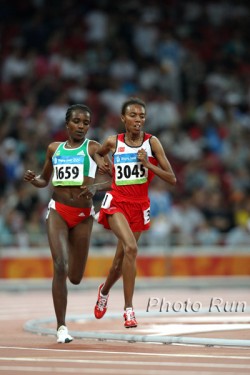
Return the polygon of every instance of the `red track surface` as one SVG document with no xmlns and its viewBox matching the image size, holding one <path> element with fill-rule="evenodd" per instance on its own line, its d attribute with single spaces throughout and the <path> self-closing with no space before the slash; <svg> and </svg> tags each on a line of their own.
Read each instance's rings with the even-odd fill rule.
<svg viewBox="0 0 250 375">
<path fill-rule="evenodd" d="M 54 316 L 50 290 L 44 291 L 0 292 L 1 309 L 0 314 L 0 374 L 13 375 L 24 374 L 51 374 L 60 373 L 73 374 L 110 375 L 114 374 L 125 375 L 172 375 L 250 374 L 250 348 L 216 347 L 185 345 L 171 345 L 144 343 L 133 343 L 118 341 L 105 341 L 78 339 L 69 344 L 57 344 L 54 336 L 38 335 L 23 331 L 23 325 L 29 320 Z M 95 320 L 79 322 L 68 321 L 69 330 L 91 331 L 130 334 L 147 334 L 158 335 L 165 334 L 171 327 L 171 335 L 178 336 L 207 337 L 229 339 L 241 339 L 250 340 L 250 329 L 242 325 L 242 329 L 229 330 L 230 326 L 222 323 L 224 318 L 230 320 L 231 313 L 219 314 L 221 329 L 216 331 L 210 316 L 206 316 L 203 321 L 211 325 L 211 330 L 207 332 L 199 332 L 181 333 L 182 329 L 190 328 L 191 325 L 204 329 L 199 320 L 191 322 L 178 323 L 177 315 L 171 318 L 166 312 L 158 318 L 144 318 L 138 319 L 139 325 L 137 329 L 126 330 L 123 326 L 122 314 L 123 300 L 120 290 L 114 290 L 111 295 L 107 316 L 99 321 Z M 149 297 L 164 297 L 171 301 L 185 301 L 188 297 L 193 301 L 200 301 L 206 306 L 212 298 L 216 296 L 228 301 L 239 300 L 249 302 L 247 290 L 166 290 L 161 289 L 146 291 L 137 291 L 135 295 L 135 310 L 145 311 Z M 96 291 L 69 291 L 68 316 L 92 313 L 96 298 Z M 248 312 L 232 314 L 239 324 L 243 317 L 245 324 L 250 316 Z M 110 319 L 108 314 L 121 311 L 121 319 Z M 235 323 L 230 324 L 234 328 Z M 54 328 L 54 324 L 49 325 Z"/>
</svg>

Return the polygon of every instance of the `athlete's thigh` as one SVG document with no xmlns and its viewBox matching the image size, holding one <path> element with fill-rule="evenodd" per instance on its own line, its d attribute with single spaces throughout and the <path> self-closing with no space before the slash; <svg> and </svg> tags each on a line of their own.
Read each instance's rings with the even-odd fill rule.
<svg viewBox="0 0 250 375">
<path fill-rule="evenodd" d="M 142 232 L 133 232 L 136 242 L 138 242 L 138 241 L 140 237 Z"/>
<path fill-rule="evenodd" d="M 75 269 L 75 271 L 84 269 L 87 260 L 92 231 L 93 223 L 93 217 L 91 216 L 80 223 L 70 230 L 69 237 L 69 267 L 71 271 Z"/>
<path fill-rule="evenodd" d="M 121 212 L 117 212 L 117 213 L 108 216 L 108 218 L 109 224 L 111 229 L 118 239 L 119 240 L 121 241 L 123 245 L 127 246 L 134 245 L 136 241 L 136 240 L 132 231 L 126 218 Z"/>
<path fill-rule="evenodd" d="M 68 255 L 68 227 L 66 223 L 63 219 L 54 209 L 50 209 L 50 211 L 46 221 L 47 231 L 50 248 L 53 259 L 57 259 L 61 257 L 62 257 L 66 259 Z"/>
<path fill-rule="evenodd" d="M 121 239 L 118 239 L 115 255 L 113 259 L 113 266 L 119 267 L 119 265 L 121 265 L 123 261 L 124 255 L 124 248 L 123 243 Z M 133 234 L 136 241 L 137 243 L 141 234 L 141 232 L 134 232 Z"/>
</svg>

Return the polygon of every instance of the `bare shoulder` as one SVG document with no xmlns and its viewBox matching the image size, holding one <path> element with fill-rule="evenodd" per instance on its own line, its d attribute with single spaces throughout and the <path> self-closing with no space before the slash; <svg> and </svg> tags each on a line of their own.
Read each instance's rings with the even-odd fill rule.
<svg viewBox="0 0 250 375">
<path fill-rule="evenodd" d="M 61 143 L 64 143 L 62 142 L 53 142 L 49 144 L 48 147 L 48 152 L 50 153 L 54 153 Z"/>
<path fill-rule="evenodd" d="M 159 140 L 156 136 L 152 136 L 150 139 L 150 143 L 152 148 L 162 147 L 160 146 L 162 146 L 160 141 Z"/>
<path fill-rule="evenodd" d="M 108 137 L 107 137 L 104 143 L 112 147 L 114 147 L 116 145 L 117 139 L 117 135 L 112 135 Z"/>
<path fill-rule="evenodd" d="M 99 150 L 101 146 L 100 143 L 94 140 L 89 140 L 89 144 L 88 151 L 91 156 L 93 156 L 93 154 Z"/>
<path fill-rule="evenodd" d="M 89 140 L 89 146 L 92 147 L 100 147 L 100 143 L 94 140 Z"/>
<path fill-rule="evenodd" d="M 150 142 L 155 142 L 159 143 L 159 139 L 155 136 L 153 134 L 150 138 Z"/>
</svg>

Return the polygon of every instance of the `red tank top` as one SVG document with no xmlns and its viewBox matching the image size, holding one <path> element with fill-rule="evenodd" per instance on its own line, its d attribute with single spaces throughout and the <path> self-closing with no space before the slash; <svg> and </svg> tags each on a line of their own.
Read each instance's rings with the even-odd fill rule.
<svg viewBox="0 0 250 375">
<path fill-rule="evenodd" d="M 149 183 L 154 176 L 154 173 L 144 167 L 142 163 L 138 160 L 137 155 L 138 150 L 142 148 L 146 150 L 150 162 L 155 165 L 158 164 L 157 160 L 153 155 L 150 142 L 151 134 L 144 133 L 143 143 L 139 146 L 130 146 L 125 143 L 125 134 L 118 134 L 117 138 L 116 149 L 112 156 L 113 162 L 113 167 L 112 192 L 114 196 L 122 198 L 123 200 L 134 201 L 132 200 L 141 201 L 148 200 L 148 189 Z"/>
</svg>

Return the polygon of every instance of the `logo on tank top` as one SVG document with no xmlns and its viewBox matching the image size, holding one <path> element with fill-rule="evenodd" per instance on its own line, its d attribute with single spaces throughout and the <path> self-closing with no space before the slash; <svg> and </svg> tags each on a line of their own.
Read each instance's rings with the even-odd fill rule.
<svg viewBox="0 0 250 375">
<path fill-rule="evenodd" d="M 118 152 L 124 152 L 125 151 L 125 147 L 119 147 L 118 150 Z"/>
<path fill-rule="evenodd" d="M 85 156 L 85 154 L 83 150 L 81 150 L 81 151 L 77 153 L 77 155 L 81 155 Z"/>
</svg>

